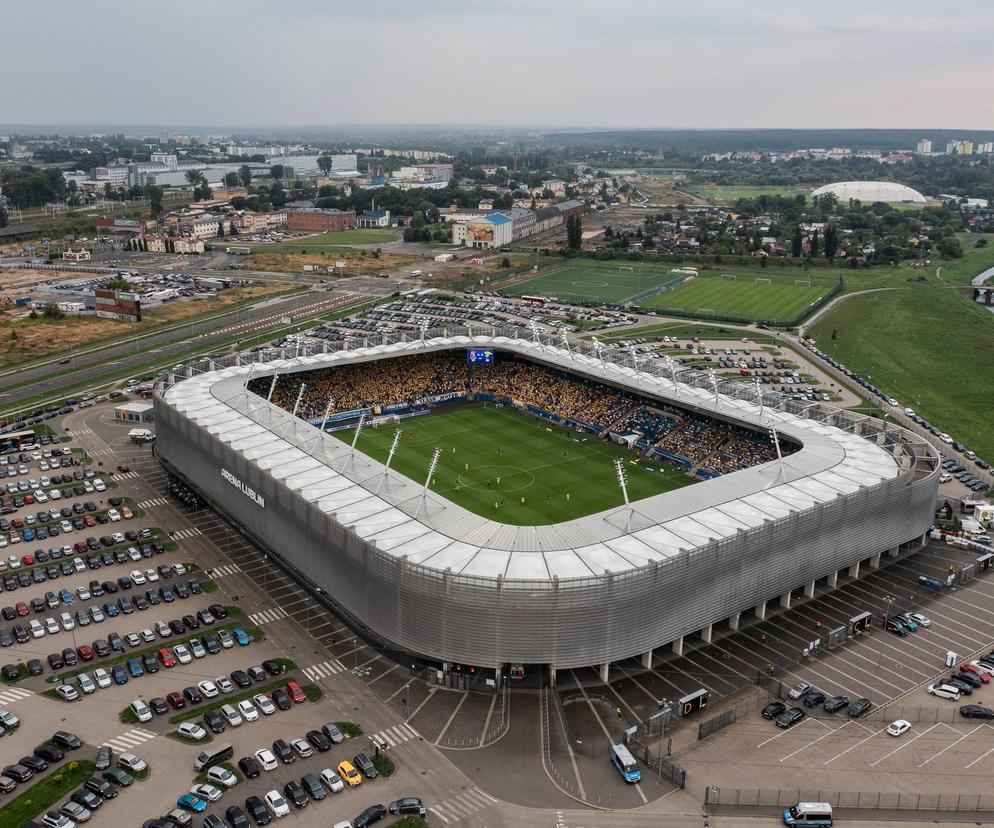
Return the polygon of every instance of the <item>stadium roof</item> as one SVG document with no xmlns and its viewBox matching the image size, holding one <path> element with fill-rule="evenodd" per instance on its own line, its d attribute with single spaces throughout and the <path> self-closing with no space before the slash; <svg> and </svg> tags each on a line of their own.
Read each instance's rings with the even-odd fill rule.
<svg viewBox="0 0 994 828">
<path fill-rule="evenodd" d="M 896 458 L 892 448 L 829 424 L 714 392 L 561 347 L 505 336 L 456 336 L 394 343 L 210 371 L 178 382 L 163 392 L 164 401 L 334 519 L 383 551 L 436 570 L 487 578 L 538 580 L 599 577 L 649 565 L 894 478 L 913 463 L 909 457 Z M 244 388 L 248 378 L 317 369 L 408 354 L 467 347 L 489 347 L 510 352 L 710 416 L 742 423 L 765 431 L 774 426 L 802 446 L 784 460 L 783 471 L 775 461 L 633 502 L 631 512 L 623 506 L 559 524 L 540 526 L 510 526 L 474 514 L 386 467 Z"/>
<path fill-rule="evenodd" d="M 829 184 L 818 188 L 812 192 L 812 197 L 833 193 L 839 201 L 847 201 L 851 199 L 859 200 L 863 202 L 903 202 L 926 203 L 926 198 L 920 192 L 902 184 L 884 181 L 846 181 Z"/>
</svg>

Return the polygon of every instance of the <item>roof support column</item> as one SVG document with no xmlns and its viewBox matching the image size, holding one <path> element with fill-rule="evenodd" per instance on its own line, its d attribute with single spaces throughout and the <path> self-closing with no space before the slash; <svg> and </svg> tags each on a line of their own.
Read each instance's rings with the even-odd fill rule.
<svg viewBox="0 0 994 828">
<path fill-rule="evenodd" d="M 640 657 L 643 668 L 647 669 L 651 669 L 652 665 L 653 650 L 651 649 L 646 652 L 642 653 Z"/>
<path fill-rule="evenodd" d="M 816 584 L 816 580 L 812 580 L 807 584 L 805 586 L 804 593 L 807 598 L 813 598 L 815 595 Z"/>
<path fill-rule="evenodd" d="M 599 666 L 599 676 L 602 683 L 607 684 L 609 683 L 609 676 L 610 662 L 605 662 Z"/>
<path fill-rule="evenodd" d="M 741 612 L 737 612 L 728 618 L 728 623 L 730 630 L 735 631 L 739 631 L 741 616 Z"/>
<path fill-rule="evenodd" d="M 789 609 L 791 607 L 792 597 L 792 591 L 787 591 L 780 596 L 779 601 L 780 605 L 785 609 Z"/>
<path fill-rule="evenodd" d="M 672 642 L 672 649 L 675 654 L 679 656 L 683 656 L 684 644 L 684 639 L 681 635 L 681 637 Z"/>
<path fill-rule="evenodd" d="M 870 557 L 870 569 L 879 569 L 881 560 L 881 553 L 877 553 Z"/>
<path fill-rule="evenodd" d="M 761 620 L 765 620 L 767 615 L 766 611 L 767 607 L 767 602 L 763 601 L 755 607 L 754 611 L 757 619 Z"/>
<path fill-rule="evenodd" d="M 552 688 L 556 687 L 557 675 L 556 667 L 550 664 L 548 666 L 549 686 Z"/>
<path fill-rule="evenodd" d="M 848 573 L 850 577 L 855 579 L 859 577 L 860 571 L 860 561 L 857 561 L 848 568 Z"/>
<path fill-rule="evenodd" d="M 826 577 L 826 581 L 829 588 L 833 589 L 837 588 L 838 580 L 838 571 L 834 571 Z"/>
<path fill-rule="evenodd" d="M 709 624 L 701 630 L 701 636 L 702 640 L 706 643 L 711 643 L 713 635 L 713 625 Z"/>
<path fill-rule="evenodd" d="M 898 557 L 901 547 L 897 546 L 887 551 L 890 558 L 894 558 Z"/>
</svg>

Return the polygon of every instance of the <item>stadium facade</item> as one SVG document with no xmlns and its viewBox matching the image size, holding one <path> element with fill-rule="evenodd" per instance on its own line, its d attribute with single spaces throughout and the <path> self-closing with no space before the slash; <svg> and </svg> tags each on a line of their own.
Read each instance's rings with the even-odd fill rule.
<svg viewBox="0 0 994 828">
<path fill-rule="evenodd" d="M 514 329 L 483 336 L 450 330 L 422 339 L 398 335 L 350 351 L 345 343 L 322 343 L 314 353 L 262 352 L 205 362 L 160 384 L 155 390 L 156 453 L 160 460 L 364 633 L 390 649 L 438 663 L 500 669 L 509 664 L 542 665 L 552 670 L 596 665 L 605 677 L 610 663 L 637 656 L 650 664 L 653 652 L 669 646 L 681 653 L 685 637 L 699 635 L 709 641 L 717 624 L 737 628 L 748 612 L 764 618 L 771 601 L 787 606 L 797 589 L 812 595 L 818 582 L 834 587 L 840 574 L 880 565 L 881 557 L 922 542 L 932 522 L 939 472 L 937 452 L 926 442 L 896 425 L 818 403 L 798 402 L 747 384 L 657 362 L 634 367 L 628 355 Z M 568 522 L 544 526 L 511 526 L 471 513 L 248 390 L 248 380 L 408 354 L 481 347 L 533 361 L 704 416 L 765 432 L 773 429 L 800 447 L 782 463 L 773 461 Z"/>
</svg>

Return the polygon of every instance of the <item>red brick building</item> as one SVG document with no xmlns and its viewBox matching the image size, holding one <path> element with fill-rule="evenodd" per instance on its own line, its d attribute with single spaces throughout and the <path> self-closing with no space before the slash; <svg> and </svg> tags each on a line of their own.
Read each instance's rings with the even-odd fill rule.
<svg viewBox="0 0 994 828">
<path fill-rule="evenodd" d="M 305 209 L 291 212 L 288 217 L 287 230 L 301 232 L 314 232 L 337 231 L 356 228 L 357 224 L 357 219 L 355 211 L 342 211 L 335 209 Z"/>
</svg>

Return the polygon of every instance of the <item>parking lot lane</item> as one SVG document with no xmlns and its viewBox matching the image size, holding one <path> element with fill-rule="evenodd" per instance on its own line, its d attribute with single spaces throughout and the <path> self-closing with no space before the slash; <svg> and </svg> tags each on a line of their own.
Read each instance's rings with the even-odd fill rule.
<svg viewBox="0 0 994 828">
<path fill-rule="evenodd" d="M 853 722 L 850 720 L 837 727 L 832 727 L 826 732 L 809 742 L 794 750 L 779 759 L 780 762 L 784 762 L 790 759 L 794 756 L 826 739 L 834 738 L 838 737 L 843 730 Z"/>
<path fill-rule="evenodd" d="M 932 731 L 938 728 L 949 728 L 949 725 L 942 723 L 938 723 L 931 726 L 909 739 L 903 740 L 900 745 L 874 761 L 869 763 L 869 767 L 875 767 L 887 759 L 908 747 L 921 738 L 925 737 Z"/>
<path fill-rule="evenodd" d="M 989 724 L 981 724 L 961 736 L 953 742 L 919 764 L 918 767 L 922 767 L 941 756 L 949 750 L 975 733 L 985 728 L 992 729 Z"/>
<path fill-rule="evenodd" d="M 882 729 L 880 730 L 875 730 L 854 744 L 844 750 L 821 763 L 824 766 L 830 765 L 837 760 L 855 750 L 884 732 Z"/>
<path fill-rule="evenodd" d="M 830 728 L 830 726 L 816 718 L 807 715 L 800 723 L 790 728 L 777 728 L 778 732 L 758 744 L 756 748 L 761 748 L 785 736 L 796 736 L 800 730 L 810 723 L 814 723 L 819 725 L 824 728 Z"/>
</svg>

